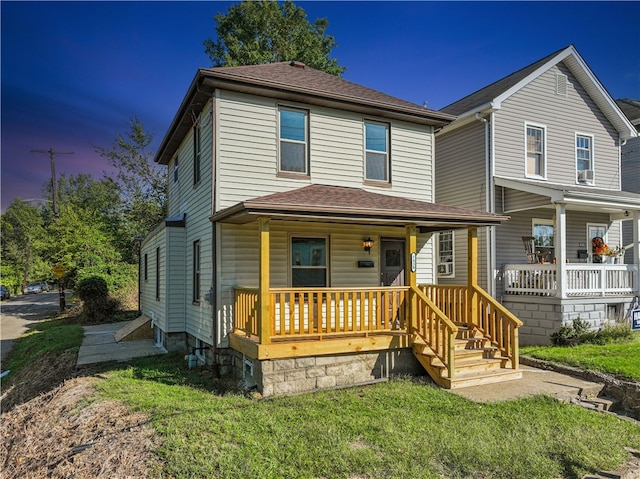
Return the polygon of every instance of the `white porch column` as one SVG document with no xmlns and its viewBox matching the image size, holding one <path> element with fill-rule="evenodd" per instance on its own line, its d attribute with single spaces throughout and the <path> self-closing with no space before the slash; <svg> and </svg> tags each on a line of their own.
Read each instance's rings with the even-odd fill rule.
<svg viewBox="0 0 640 479">
<path fill-rule="evenodd" d="M 637 268 L 635 280 L 635 293 L 637 296 L 640 292 L 640 211 L 637 210 L 633 212 L 633 263 Z"/>
<path fill-rule="evenodd" d="M 566 263 L 567 259 L 566 240 L 567 236 L 566 229 L 566 205 L 561 203 L 555 203 L 555 214 L 556 218 L 554 227 L 555 235 L 554 241 L 556 261 L 556 285 L 557 289 L 556 296 L 560 298 L 566 298 L 565 277 L 566 279 Z"/>
</svg>

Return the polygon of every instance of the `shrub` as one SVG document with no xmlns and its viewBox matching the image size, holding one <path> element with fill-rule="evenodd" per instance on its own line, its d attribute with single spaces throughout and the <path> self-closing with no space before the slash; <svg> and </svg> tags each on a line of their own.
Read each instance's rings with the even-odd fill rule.
<svg viewBox="0 0 640 479">
<path fill-rule="evenodd" d="M 101 276 L 87 276 L 76 283 L 76 293 L 83 303 L 83 313 L 87 322 L 103 322 L 109 319 L 117 310 L 119 306 L 118 302 L 109 296 L 109 292 L 107 282 Z"/>
<path fill-rule="evenodd" d="M 589 324 L 578 317 L 573 320 L 572 326 L 562 326 L 558 332 L 554 333 L 550 336 L 552 343 L 557 346 L 564 346 L 581 344 L 585 343 L 596 344 L 605 344 L 613 342 L 619 342 L 633 339 L 633 334 L 628 324 L 621 323 L 610 326 L 606 326 L 602 329 L 598 331 L 589 331 Z"/>
<path fill-rule="evenodd" d="M 553 344 L 559 346 L 573 345 L 581 343 L 580 337 L 589 333 L 589 323 L 578 317 L 573 319 L 572 326 L 562 326 L 557 332 L 552 334 L 550 338 Z"/>
</svg>

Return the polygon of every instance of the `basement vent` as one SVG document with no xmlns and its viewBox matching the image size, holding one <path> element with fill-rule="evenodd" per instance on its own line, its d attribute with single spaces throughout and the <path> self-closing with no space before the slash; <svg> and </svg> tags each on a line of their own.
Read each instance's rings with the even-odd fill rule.
<svg viewBox="0 0 640 479">
<path fill-rule="evenodd" d="M 567 81 L 568 79 L 566 75 L 557 72 L 556 77 L 556 94 L 560 96 L 566 97 L 567 95 Z"/>
</svg>

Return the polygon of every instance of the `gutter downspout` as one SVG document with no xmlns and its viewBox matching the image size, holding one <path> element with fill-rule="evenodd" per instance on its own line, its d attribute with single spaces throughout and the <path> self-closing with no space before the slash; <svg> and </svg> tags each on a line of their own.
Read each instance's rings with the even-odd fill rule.
<svg viewBox="0 0 640 479">
<path fill-rule="evenodd" d="M 211 348 L 213 368 L 212 374 L 214 378 L 220 378 L 220 370 L 218 352 L 218 280 L 218 236 L 217 232 L 218 224 L 213 221 L 211 235 L 212 260 L 211 293 L 212 335 L 212 343 Z M 218 112 L 216 98 L 216 91 L 211 97 L 211 123 L 212 147 L 211 156 L 212 164 L 211 173 L 212 177 L 211 196 L 211 216 L 216 211 L 217 200 L 216 196 L 217 192 L 217 148 L 218 144 L 216 135 L 217 131 L 218 117 Z"/>
<path fill-rule="evenodd" d="M 493 119 L 493 111 L 491 114 L 491 121 L 481 116 L 480 112 L 475 112 L 475 118 L 484 124 L 485 132 L 484 136 L 485 140 L 485 167 L 486 175 L 485 180 L 486 184 L 485 193 L 485 209 L 490 212 L 493 212 L 493 179 L 492 142 L 493 129 L 491 127 L 491 123 Z M 486 280 L 487 292 L 494 297 L 494 260 L 494 226 L 487 227 L 485 236 L 486 242 Z"/>
</svg>

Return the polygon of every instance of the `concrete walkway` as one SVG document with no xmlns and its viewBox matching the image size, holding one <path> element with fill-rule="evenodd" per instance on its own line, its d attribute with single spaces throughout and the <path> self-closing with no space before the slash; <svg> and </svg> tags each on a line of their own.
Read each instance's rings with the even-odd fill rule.
<svg viewBox="0 0 640 479">
<path fill-rule="evenodd" d="M 575 399 L 582 399 L 595 398 L 602 390 L 605 385 L 587 381 L 553 371 L 540 369 L 528 366 L 520 365 L 523 375 L 523 379 L 460 389 L 452 392 L 477 402 L 493 402 L 509 400 L 542 394 L 554 397 L 569 402 Z"/>
<path fill-rule="evenodd" d="M 100 363 L 114 361 L 127 361 L 134 358 L 163 354 L 167 352 L 164 348 L 156 346 L 153 340 L 144 340 L 116 342 L 115 337 L 115 333 L 120 329 L 128 325 L 130 322 L 113 323 L 90 326 L 84 326 L 84 338 L 78 354 L 77 367 Z"/>
</svg>

